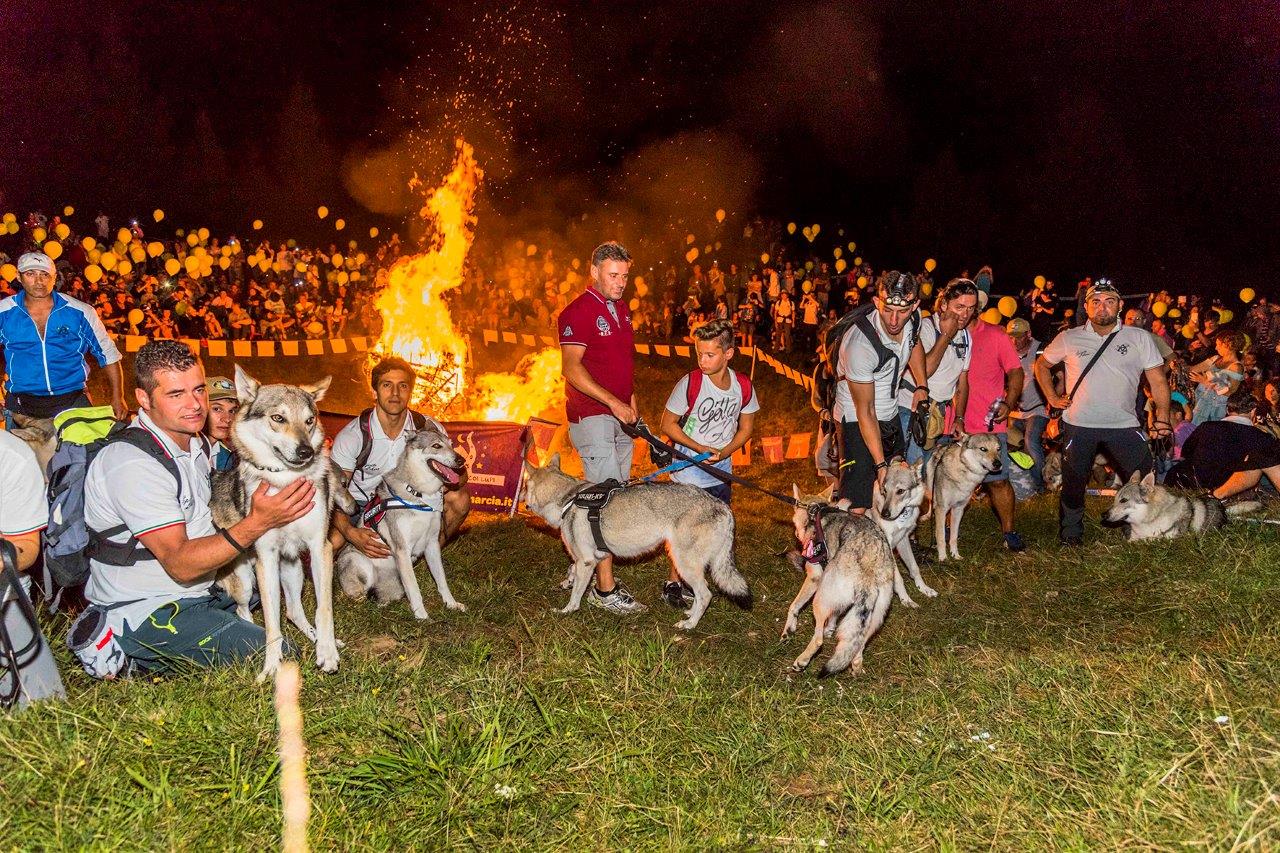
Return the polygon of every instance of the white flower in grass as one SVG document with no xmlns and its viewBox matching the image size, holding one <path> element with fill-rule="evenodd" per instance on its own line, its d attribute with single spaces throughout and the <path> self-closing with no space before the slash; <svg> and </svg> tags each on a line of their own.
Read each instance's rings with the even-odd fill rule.
<svg viewBox="0 0 1280 853">
<path fill-rule="evenodd" d="M 1220 715 L 1215 718 L 1214 722 L 1219 725 L 1225 725 L 1231 718 L 1227 715 Z"/>
<path fill-rule="evenodd" d="M 517 789 L 513 787 L 503 784 L 494 784 L 494 792 L 497 797 L 506 800 L 510 800 L 514 798 L 517 793 Z"/>
</svg>

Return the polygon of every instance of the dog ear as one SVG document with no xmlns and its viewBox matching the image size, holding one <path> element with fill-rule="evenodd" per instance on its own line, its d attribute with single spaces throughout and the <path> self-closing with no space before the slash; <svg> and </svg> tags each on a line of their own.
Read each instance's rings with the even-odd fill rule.
<svg viewBox="0 0 1280 853">
<path fill-rule="evenodd" d="M 560 471 L 561 467 L 560 453 L 556 451 L 548 460 L 544 467 Z"/>
<path fill-rule="evenodd" d="M 1136 469 L 1131 473 L 1131 475 L 1127 482 L 1131 484 L 1139 482 L 1141 478 L 1141 472 Z"/>
<path fill-rule="evenodd" d="M 1154 486 L 1156 482 L 1154 470 L 1144 476 L 1141 480 L 1141 485 L 1148 487 Z M 1138 473 L 1135 471 L 1133 476 L 1136 477 Z"/>
<path fill-rule="evenodd" d="M 793 481 L 793 496 L 796 501 L 799 502 L 801 497 L 799 490 L 797 485 Z"/>
<path fill-rule="evenodd" d="M 324 378 L 310 385 L 302 385 L 298 386 L 301 390 L 309 395 L 317 402 L 321 400 L 330 386 L 332 380 L 332 376 L 325 376 Z"/>
<path fill-rule="evenodd" d="M 249 405 L 255 400 L 261 386 L 259 382 L 250 376 L 240 365 L 236 364 L 234 370 L 235 382 L 238 399 L 242 405 Z"/>
</svg>

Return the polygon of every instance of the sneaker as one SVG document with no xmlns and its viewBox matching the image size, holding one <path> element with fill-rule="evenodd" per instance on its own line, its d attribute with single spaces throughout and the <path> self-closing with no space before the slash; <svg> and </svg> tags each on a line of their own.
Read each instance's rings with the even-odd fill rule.
<svg viewBox="0 0 1280 853">
<path fill-rule="evenodd" d="M 589 604 L 617 615 L 628 615 L 646 612 L 649 607 L 637 601 L 621 583 L 617 583 L 612 591 L 607 594 L 601 594 L 596 587 L 592 586 L 589 591 Z"/>
<path fill-rule="evenodd" d="M 1025 551 L 1027 546 L 1019 533 L 1014 531 L 1003 534 L 1004 544 L 1006 548 L 1012 552 L 1019 553 Z"/>
<path fill-rule="evenodd" d="M 663 584 L 662 595 L 667 604 L 676 609 L 685 609 L 692 605 L 694 598 L 692 589 L 682 581 L 668 581 Z"/>
</svg>

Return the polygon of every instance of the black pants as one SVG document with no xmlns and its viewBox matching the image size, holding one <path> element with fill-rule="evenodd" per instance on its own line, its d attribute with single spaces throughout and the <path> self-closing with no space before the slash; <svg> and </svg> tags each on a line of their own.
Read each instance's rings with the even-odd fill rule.
<svg viewBox="0 0 1280 853">
<path fill-rule="evenodd" d="M 1062 485 L 1059 510 L 1060 520 L 1060 538 L 1064 540 L 1081 538 L 1083 534 L 1084 496 L 1096 454 L 1103 453 L 1115 464 L 1122 479 L 1126 479 L 1136 470 L 1146 473 L 1152 470 L 1153 460 L 1146 434 L 1138 428 L 1103 429 L 1074 426 L 1063 421 L 1061 425 L 1061 437 L 1064 442 L 1062 465 Z"/>
<path fill-rule="evenodd" d="M 858 422 L 843 420 L 841 424 L 841 460 L 838 496 L 849 500 L 852 508 L 870 509 L 877 473 L 873 458 L 862 437 Z M 905 456 L 906 446 L 899 419 L 895 416 L 889 420 L 878 422 L 884 460 L 890 460 L 896 456 Z"/>
</svg>

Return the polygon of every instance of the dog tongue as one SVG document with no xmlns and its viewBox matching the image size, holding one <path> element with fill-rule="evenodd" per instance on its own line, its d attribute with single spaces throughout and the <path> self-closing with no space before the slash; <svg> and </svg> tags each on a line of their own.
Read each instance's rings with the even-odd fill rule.
<svg viewBox="0 0 1280 853">
<path fill-rule="evenodd" d="M 435 472 L 448 484 L 452 485 L 459 482 L 459 474 L 455 470 L 444 465 L 436 460 L 431 460 L 430 464 Z"/>
</svg>

